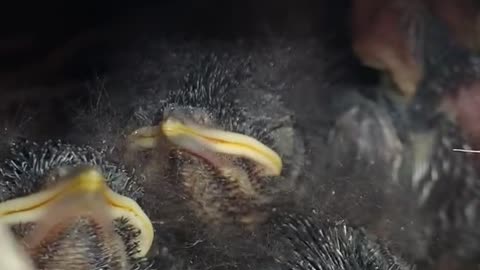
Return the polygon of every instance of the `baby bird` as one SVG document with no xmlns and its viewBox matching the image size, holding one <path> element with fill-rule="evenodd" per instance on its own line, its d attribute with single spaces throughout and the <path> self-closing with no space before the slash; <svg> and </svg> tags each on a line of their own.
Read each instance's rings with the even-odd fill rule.
<svg viewBox="0 0 480 270">
<path fill-rule="evenodd" d="M 104 87 L 108 89 L 127 89 L 128 102 L 120 103 L 113 98 L 111 107 L 124 112 L 113 116 L 114 120 L 101 118 L 98 130 L 102 133 L 102 122 L 125 123 L 116 130 L 117 134 L 126 134 L 128 144 L 126 157 L 137 157 L 132 161 L 147 174 L 149 189 L 159 192 L 151 196 L 166 198 L 175 194 L 180 194 L 174 209 L 184 202 L 197 218 L 208 224 L 239 224 L 247 227 L 264 221 L 279 195 L 293 191 L 295 183 L 301 173 L 304 162 L 304 151 L 303 140 L 295 128 L 294 112 L 287 107 L 282 99 L 285 90 L 290 86 L 276 78 L 288 63 L 281 62 L 274 64 L 278 58 L 263 51 L 267 48 L 247 43 L 197 43 L 190 44 L 156 43 L 143 51 L 144 56 L 135 55 L 138 69 L 127 77 L 122 70 L 111 75 Z M 139 162 L 140 158 L 132 149 L 150 157 Z M 87 116 L 86 122 L 91 123 L 93 117 Z M 122 148 L 123 140 L 119 140 L 118 149 Z M 170 193 L 163 196 L 161 189 L 166 190 Z M 110 143 L 116 139 L 105 136 Z M 127 65 L 126 70 L 131 73 L 133 69 Z M 287 47 L 280 53 L 288 54 Z"/>
<path fill-rule="evenodd" d="M 399 133 L 405 135 L 403 142 L 406 151 L 401 162 L 410 173 L 400 181 L 406 194 L 413 194 L 413 198 L 397 201 L 396 205 L 408 205 L 410 214 L 403 213 L 396 216 L 411 216 L 411 221 L 404 226 L 406 232 L 413 232 L 409 246 L 423 247 L 423 251 L 413 251 L 414 257 L 426 259 L 436 269 L 440 267 L 465 269 L 476 267 L 480 242 L 475 228 L 479 225 L 478 211 L 479 189 L 480 181 L 478 175 L 478 158 L 474 155 L 456 152 L 455 149 L 476 149 L 480 142 L 480 134 L 476 122 L 478 98 L 479 59 L 474 52 L 469 50 L 466 40 L 474 37 L 455 32 L 459 20 L 472 18 L 448 17 L 447 10 L 448 3 L 441 1 L 410 1 L 405 3 L 397 1 L 389 1 L 387 6 L 394 6 L 396 16 L 386 16 L 389 9 L 377 10 L 384 20 L 391 18 L 395 25 L 380 24 L 379 28 L 387 28 L 393 30 L 389 32 L 402 47 L 398 47 L 396 43 L 383 42 L 372 35 L 364 35 L 364 48 L 373 54 L 357 53 L 361 57 L 383 57 L 383 63 L 402 63 L 385 69 L 393 79 L 404 78 L 402 83 L 411 85 L 411 92 L 398 81 L 395 86 L 408 96 L 407 102 L 394 102 L 401 113 L 401 118 L 395 117 L 394 122 L 399 123 L 398 119 L 404 119 L 406 124 Z M 466 0 L 455 12 L 461 12 L 465 5 L 471 4 L 474 13 L 474 5 Z M 410 72 L 419 76 L 401 76 Z M 386 93 L 390 92 L 391 87 L 384 87 Z M 373 44 L 383 47 L 375 50 Z M 425 241 L 418 239 L 431 239 Z"/>
<path fill-rule="evenodd" d="M 13 144 L 1 168 L 0 223 L 8 224 L 21 244 L 35 269 L 53 270 L 58 269 L 103 269 L 107 268 L 122 269 L 150 269 L 151 265 L 143 259 L 150 249 L 153 241 L 153 227 L 149 218 L 135 200 L 139 200 L 143 193 L 139 179 L 132 175 L 126 170 L 106 160 L 105 153 L 89 147 L 83 147 L 50 141 L 40 144 L 27 141 L 18 141 Z"/>
<path fill-rule="evenodd" d="M 327 186 L 321 196 L 323 203 L 322 209 L 332 216 L 344 218 L 350 223 L 364 227 L 369 232 L 389 241 L 403 256 L 427 269 L 436 269 L 442 264 L 452 268 L 468 269 L 475 266 L 480 242 L 476 230 L 479 220 L 477 203 L 480 196 L 478 192 L 479 180 L 472 154 L 454 152 L 453 149 L 471 149 L 468 142 L 458 129 L 447 117 L 439 115 L 427 121 L 423 118 L 413 118 L 409 107 L 389 97 L 384 88 L 380 86 L 376 96 L 370 99 L 358 94 L 347 95 L 339 108 L 337 117 L 327 142 L 325 150 L 329 155 L 326 168 L 327 174 L 322 184 Z"/>
</svg>

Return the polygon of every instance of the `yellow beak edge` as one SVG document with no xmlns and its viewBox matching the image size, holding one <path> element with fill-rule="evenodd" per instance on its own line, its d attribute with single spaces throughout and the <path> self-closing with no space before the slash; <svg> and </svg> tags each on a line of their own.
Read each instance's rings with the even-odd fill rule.
<svg viewBox="0 0 480 270">
<path fill-rule="evenodd" d="M 20 223 L 37 222 L 42 219 L 52 206 L 64 203 L 66 199 L 72 201 L 78 206 L 89 209 L 84 209 L 92 212 L 96 211 L 97 206 L 87 203 L 94 198 L 99 198 L 102 200 L 94 200 L 104 202 L 110 216 L 111 220 L 122 217 L 127 218 L 130 223 L 141 231 L 139 238 L 139 252 L 138 256 L 145 256 L 149 250 L 153 242 L 154 232 L 151 221 L 141 208 L 134 200 L 116 193 L 107 186 L 104 178 L 98 170 L 89 168 L 77 174 L 73 178 L 62 181 L 53 187 L 40 192 L 23 197 L 10 200 L 0 203 L 0 222 L 11 225 Z"/>
<path fill-rule="evenodd" d="M 242 134 L 215 129 L 206 128 L 194 125 L 186 125 L 174 119 L 169 118 L 158 126 L 144 127 L 136 130 L 130 136 L 131 143 L 134 147 L 149 149 L 155 147 L 158 139 L 163 135 L 174 144 L 187 150 L 195 148 L 203 148 L 212 152 L 243 157 L 253 161 L 260 165 L 263 170 L 262 173 L 267 176 L 277 176 L 281 174 L 283 164 L 279 155 L 274 151 L 254 138 Z"/>
</svg>

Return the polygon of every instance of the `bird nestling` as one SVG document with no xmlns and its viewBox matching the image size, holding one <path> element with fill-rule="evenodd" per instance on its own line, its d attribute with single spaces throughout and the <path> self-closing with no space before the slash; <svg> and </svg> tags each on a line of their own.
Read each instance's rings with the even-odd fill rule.
<svg viewBox="0 0 480 270">
<path fill-rule="evenodd" d="M 455 125 L 444 115 L 429 118 L 423 117 L 412 117 L 410 107 L 391 99 L 384 88 L 378 87 L 375 99 L 370 100 L 357 94 L 348 95 L 343 99 L 348 101 L 336 100 L 342 104 L 326 145 L 326 150 L 329 154 L 326 179 L 322 183 L 331 194 L 325 192 L 320 197 L 323 204 L 321 208 L 330 216 L 343 218 L 351 224 L 362 226 L 369 232 L 389 241 L 404 256 L 428 269 L 435 269 L 449 258 L 450 266 L 456 263 L 461 270 L 476 265 L 480 245 L 479 236 L 476 229 L 480 221 L 478 211 L 479 188 L 480 183 L 474 161 L 474 155 L 456 152 L 452 149 L 471 149 L 466 139 Z"/>
<path fill-rule="evenodd" d="M 147 174 L 147 179 L 156 186 L 148 190 L 165 190 L 179 195 L 197 217 L 209 224 L 222 224 L 231 223 L 247 225 L 263 221 L 276 194 L 291 191 L 303 165 L 303 142 L 294 127 L 295 123 L 293 112 L 287 108 L 281 98 L 282 90 L 286 86 L 271 85 L 267 73 L 269 63 L 257 48 L 247 43 L 231 44 L 214 43 L 200 44 L 194 42 L 190 44 L 156 43 L 144 51 L 144 58 L 137 55 L 138 69 L 126 79 L 121 71 L 110 76 L 105 88 L 129 88 L 131 94 L 128 106 L 112 106 L 130 115 L 130 120 L 118 133 L 127 133 L 129 150 L 127 156 L 138 156 L 138 152 L 154 156 L 141 163 L 137 157 L 132 161 Z M 112 122 L 122 121 L 115 118 Z M 159 213 L 160 218 L 166 217 Z"/>
<path fill-rule="evenodd" d="M 421 79 L 410 78 L 405 80 L 416 87 L 403 109 L 405 118 L 409 124 L 406 149 L 410 149 L 403 159 L 404 167 L 412 172 L 401 182 L 406 194 L 413 194 L 414 198 L 397 201 L 396 205 L 409 205 L 407 213 L 403 212 L 396 216 L 408 216 L 413 213 L 410 223 L 405 226 L 412 237 L 406 237 L 402 232 L 403 240 L 410 238 L 409 242 L 424 248 L 412 252 L 414 257 L 423 258 L 431 264 L 443 267 L 445 261 L 454 262 L 455 266 L 448 264 L 447 268 L 452 269 L 456 267 L 460 269 L 473 268 L 478 264 L 479 236 L 475 229 L 479 223 L 478 213 L 480 209 L 478 205 L 479 194 L 478 157 L 469 154 L 454 152 L 454 149 L 477 149 L 480 145 L 480 133 L 477 122 L 479 95 L 480 62 L 478 56 L 468 48 L 471 44 L 467 41 L 476 39 L 475 33 L 458 32 L 458 24 L 475 16 L 475 3 L 461 0 L 457 10 L 447 9 L 449 3 L 442 1 L 420 1 L 408 2 L 409 9 L 398 9 L 397 23 L 403 22 L 403 35 L 402 44 L 410 44 L 409 49 L 399 49 L 392 45 L 384 46 L 385 50 L 394 52 L 389 54 L 394 61 L 414 63 L 411 67 L 391 71 L 394 77 L 399 77 L 406 70 L 421 70 Z M 401 59 L 400 52 L 415 60 L 409 62 Z M 459 12 L 472 15 L 464 17 L 458 17 Z M 390 6 L 394 3 L 399 6 L 401 2 L 389 1 Z M 469 4 L 473 9 L 464 10 Z M 404 93 L 401 84 L 396 84 Z M 418 239 L 430 239 L 425 242 Z M 371 35 L 371 42 L 376 37 Z M 393 36 L 398 32 L 392 31 Z"/>
<path fill-rule="evenodd" d="M 142 192 L 138 179 L 128 174 L 126 170 L 105 160 L 105 154 L 88 147 L 82 147 L 56 142 L 48 141 L 42 144 L 25 141 L 15 142 L 10 151 L 10 155 L 0 168 L 1 184 L 0 223 L 9 225 L 36 269 L 103 269 L 108 266 L 117 269 L 149 269 L 148 263 L 143 259 L 153 244 L 153 227 L 148 217 L 135 200 L 139 200 Z"/>
</svg>

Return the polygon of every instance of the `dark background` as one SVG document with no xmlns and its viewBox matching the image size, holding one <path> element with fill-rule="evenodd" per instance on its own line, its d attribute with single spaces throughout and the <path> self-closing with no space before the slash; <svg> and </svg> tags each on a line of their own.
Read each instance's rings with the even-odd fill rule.
<svg viewBox="0 0 480 270">
<path fill-rule="evenodd" d="M 349 5 L 348 0 L 323 1 L 319 0 L 253 0 L 233 1 L 211 0 L 172 0 L 151 2 L 125 1 L 66 1 L 62 3 L 12 1 L 0 9 L 0 85 L 10 85 L 21 86 L 44 84 L 52 86 L 68 80 L 77 80 L 91 77 L 92 73 L 99 74 L 108 69 L 109 57 L 113 51 L 127 47 L 141 35 L 167 35 L 185 38 L 208 38 L 225 39 L 241 37 L 273 35 L 286 35 L 294 37 L 329 34 L 335 36 L 335 46 L 348 46 L 348 31 Z"/>
<path fill-rule="evenodd" d="M 66 1 L 59 3 L 44 1 L 31 2 L 23 1 L 9 1 L 0 8 L 0 123 L 9 136 L 12 130 L 26 125 L 37 134 L 27 136 L 32 137 L 48 138 L 68 132 L 69 115 L 73 109 L 66 101 L 79 101 L 88 105 L 85 83 L 98 77 L 115 68 L 119 51 L 127 50 L 136 43 L 147 42 L 149 38 L 202 39 L 245 39 L 263 37 L 286 37 L 290 39 L 317 36 L 329 41 L 326 46 L 350 52 L 349 31 L 350 7 L 349 0 L 236 0 L 232 1 L 218 0 L 170 0 L 153 2 L 141 1 Z"/>
</svg>

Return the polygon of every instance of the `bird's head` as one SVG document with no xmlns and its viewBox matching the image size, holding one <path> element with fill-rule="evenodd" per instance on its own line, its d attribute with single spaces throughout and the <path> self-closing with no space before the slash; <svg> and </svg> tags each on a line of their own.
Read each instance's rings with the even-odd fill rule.
<svg viewBox="0 0 480 270">
<path fill-rule="evenodd" d="M 27 254 L 37 269 L 101 269 L 112 266 L 116 269 L 141 269 L 142 259 L 148 252 L 153 242 L 153 227 L 148 217 L 134 199 L 113 191 L 111 183 L 113 175 L 121 175 L 120 171 L 112 172 L 119 168 L 110 167 L 111 174 L 104 174 L 101 163 L 96 166 L 78 150 L 88 151 L 84 148 L 79 148 L 69 145 L 49 142 L 43 145 L 28 143 L 17 145 L 12 152 L 16 154 L 6 161 L 1 170 L 3 191 L 0 207 L 0 222 L 11 227 L 15 235 L 22 243 Z M 75 154 L 83 157 L 83 162 L 68 164 Z M 123 182 L 124 187 L 129 186 L 128 179 L 116 179 Z M 20 148 L 26 151 L 23 157 Z M 96 155 L 100 153 L 92 152 L 89 154 Z"/>
<path fill-rule="evenodd" d="M 144 149 L 153 149 L 162 140 L 168 141 L 172 147 L 171 157 L 175 174 L 173 179 L 179 179 L 195 202 L 203 211 L 202 215 L 217 220 L 228 217 L 244 223 L 253 223 L 258 217 L 254 212 L 271 199 L 270 195 L 298 175 L 303 155 L 303 145 L 295 131 L 291 112 L 285 108 L 278 96 L 259 89 L 252 89 L 242 84 L 248 65 L 233 64 L 224 59 L 209 56 L 204 59 L 195 70 L 187 75 L 179 90 L 170 91 L 166 98 L 162 100 L 155 99 L 157 103 L 144 113 L 154 125 L 141 127 L 130 134 L 130 145 Z"/>
</svg>

